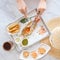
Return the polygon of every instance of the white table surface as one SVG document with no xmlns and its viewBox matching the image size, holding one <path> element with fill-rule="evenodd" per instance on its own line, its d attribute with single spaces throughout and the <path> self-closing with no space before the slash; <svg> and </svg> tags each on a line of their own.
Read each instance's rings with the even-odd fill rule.
<svg viewBox="0 0 60 60">
<path fill-rule="evenodd" d="M 15 50 L 8 52 L 3 50 L 2 46 L 5 41 L 10 40 L 10 39 L 7 33 L 6 32 L 6 26 L 10 23 L 21 17 L 22 15 L 18 10 L 16 4 L 17 6 L 16 1 L 17 0 L 0 0 L 0 60 L 18 60 L 19 52 L 18 54 L 16 50 Z M 46 22 L 52 18 L 60 16 L 60 0 L 47 0 L 47 8 L 43 15 L 42 16 L 45 22 Z M 37 7 L 39 0 L 25 0 L 26 3 L 28 7 L 28 11 L 29 11 Z M 60 60 L 60 59 L 58 59 L 54 57 L 47 54 L 46 56 L 39 60 Z"/>
</svg>

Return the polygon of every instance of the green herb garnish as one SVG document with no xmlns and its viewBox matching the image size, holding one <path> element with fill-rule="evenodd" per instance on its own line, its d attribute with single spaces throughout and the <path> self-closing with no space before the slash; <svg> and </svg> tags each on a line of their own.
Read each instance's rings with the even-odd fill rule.
<svg viewBox="0 0 60 60">
<path fill-rule="evenodd" d="M 21 23 L 25 23 L 29 20 L 26 18 L 24 18 L 20 20 Z"/>
<path fill-rule="evenodd" d="M 35 15 L 27 18 L 23 18 L 19 21 L 22 23 L 26 23 L 29 19 L 30 21 L 34 16 L 35 18 Z"/>
<path fill-rule="evenodd" d="M 28 40 L 26 39 L 25 38 L 22 42 L 22 43 L 24 46 L 28 44 Z"/>
</svg>

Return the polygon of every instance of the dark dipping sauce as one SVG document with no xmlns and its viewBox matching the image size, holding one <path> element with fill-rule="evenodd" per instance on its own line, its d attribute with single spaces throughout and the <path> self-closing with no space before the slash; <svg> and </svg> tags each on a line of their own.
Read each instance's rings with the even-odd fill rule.
<svg viewBox="0 0 60 60">
<path fill-rule="evenodd" d="M 8 51 L 9 50 L 11 49 L 11 44 L 9 42 L 5 42 L 3 45 L 3 48 Z"/>
</svg>

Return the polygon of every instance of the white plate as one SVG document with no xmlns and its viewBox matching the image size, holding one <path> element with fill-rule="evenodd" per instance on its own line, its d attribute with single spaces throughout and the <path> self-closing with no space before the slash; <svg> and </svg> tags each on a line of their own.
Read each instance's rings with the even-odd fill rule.
<svg viewBox="0 0 60 60">
<path fill-rule="evenodd" d="M 46 44 L 42 43 L 36 43 L 36 44 L 31 47 L 30 47 L 27 49 L 22 51 L 20 55 L 19 54 L 19 59 L 22 60 L 35 60 L 39 59 L 43 57 L 50 51 L 51 47 Z M 39 54 L 38 52 L 38 55 L 36 59 L 32 58 L 32 56 L 30 55 L 26 58 L 23 56 L 23 52 L 26 51 L 30 52 L 31 54 L 32 51 L 36 51 L 37 53 L 38 48 L 43 48 L 47 51 L 43 54 Z M 35 49 L 34 50 L 34 48 L 35 48 Z"/>
<path fill-rule="evenodd" d="M 43 26 L 42 22 L 39 22 L 39 23 L 36 28 L 32 33 L 32 34 L 26 37 L 24 37 L 28 39 L 28 45 L 24 46 L 27 47 L 43 39 L 47 37 L 48 36 L 48 32 L 47 31 L 43 34 L 39 34 L 39 30 L 41 26 Z M 14 35 L 13 37 L 14 39 L 19 36 Z M 19 37 L 21 38 L 21 36 Z M 21 40 L 22 40 L 23 39 L 21 39 Z M 20 44 L 19 43 L 19 45 L 20 45 Z M 23 46 L 22 45 L 22 47 L 23 47 Z"/>
<path fill-rule="evenodd" d="M 44 24 L 42 23 L 42 21 L 39 21 L 34 31 L 32 32 L 32 34 L 26 37 L 28 39 L 28 45 L 25 46 L 25 47 L 31 46 L 31 45 L 35 44 L 37 42 L 45 38 L 48 36 L 48 32 L 47 31 L 45 33 L 41 35 L 41 34 L 39 34 L 39 32 L 38 32 L 41 26 L 44 26 Z M 8 31 L 7 32 L 8 32 L 8 34 L 12 35 L 12 36 L 15 41 L 15 38 L 18 37 L 17 35 L 19 35 L 21 37 L 20 35 L 22 30 L 22 31 L 25 26 L 27 25 L 31 20 L 34 20 L 35 17 L 32 18 L 33 18 L 24 24 L 23 23 L 20 23 L 20 32 L 14 35 L 13 35 L 8 32 Z M 29 15 L 28 15 L 30 18 L 31 16 L 35 16 L 36 15 L 36 10 L 34 10 L 29 13 Z M 20 22 L 20 20 L 21 18 L 16 21 L 15 22 Z M 7 26 L 8 27 L 10 24 Z M 20 44 L 18 44 L 19 46 Z M 22 47 L 24 47 L 23 45 Z M 44 27 L 46 29 L 46 28 Z M 14 23 L 14 22 L 13 23 Z M 12 23 L 11 23 L 12 24 Z M 22 39 L 21 39 L 22 40 Z M 20 42 L 19 42 L 20 43 Z"/>
</svg>

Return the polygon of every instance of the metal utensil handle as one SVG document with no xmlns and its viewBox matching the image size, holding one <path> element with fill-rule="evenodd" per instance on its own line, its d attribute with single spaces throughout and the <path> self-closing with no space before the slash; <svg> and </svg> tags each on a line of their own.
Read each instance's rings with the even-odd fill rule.
<svg viewBox="0 0 60 60">
<path fill-rule="evenodd" d="M 39 16 L 41 20 L 44 25 L 44 26 L 47 30 L 49 34 L 50 36 L 51 34 L 51 33 L 45 23 L 43 19 L 40 14 L 40 10 L 38 13 L 37 10 L 38 9 L 35 9 L 37 13 L 37 16 Z"/>
<path fill-rule="evenodd" d="M 51 34 L 51 33 L 47 26 L 46 25 L 42 17 L 40 16 L 42 22 L 47 30 L 49 34 L 50 36 Z"/>
</svg>

